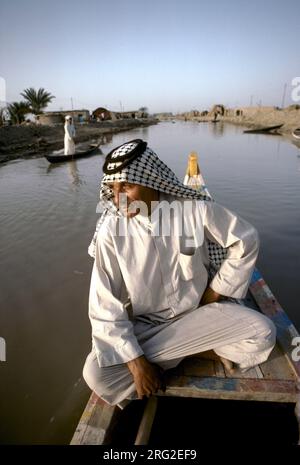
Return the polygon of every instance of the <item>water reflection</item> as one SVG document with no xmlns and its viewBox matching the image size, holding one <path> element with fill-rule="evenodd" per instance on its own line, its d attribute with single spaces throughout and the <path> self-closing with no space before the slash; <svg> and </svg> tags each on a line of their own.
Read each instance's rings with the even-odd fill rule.
<svg viewBox="0 0 300 465">
<path fill-rule="evenodd" d="M 112 142 L 113 136 L 113 134 L 109 133 L 101 135 L 101 145 L 104 145 Z"/>
<path fill-rule="evenodd" d="M 46 170 L 46 174 L 51 174 L 51 172 L 52 172 L 56 169 L 61 167 L 62 165 L 62 163 L 58 163 L 52 164 L 54 163 L 49 163 Z"/>
<path fill-rule="evenodd" d="M 141 130 L 142 136 L 146 138 L 147 138 L 149 131 L 149 127 L 143 127 Z"/>
<path fill-rule="evenodd" d="M 60 163 L 49 164 L 49 165 L 46 170 L 46 174 L 48 175 L 52 174 L 56 171 L 60 171 L 67 172 L 69 180 L 70 180 L 70 184 L 74 186 L 79 186 L 84 183 L 83 182 L 80 176 L 80 173 L 77 165 L 77 161 L 75 160 L 71 160 L 73 161 L 69 161 Z"/>
<path fill-rule="evenodd" d="M 77 161 L 72 161 L 68 163 L 68 171 L 71 182 L 71 184 L 75 186 L 79 186 L 81 183 L 81 182 L 78 169 L 76 162 Z"/>
<path fill-rule="evenodd" d="M 293 139 L 292 142 L 299 150 L 300 148 L 300 140 L 298 141 Z"/>
<path fill-rule="evenodd" d="M 211 130 L 212 134 L 215 138 L 219 138 L 223 136 L 224 132 L 224 123 L 222 122 L 214 122 L 216 123 L 211 122 L 210 124 L 211 126 Z"/>
</svg>

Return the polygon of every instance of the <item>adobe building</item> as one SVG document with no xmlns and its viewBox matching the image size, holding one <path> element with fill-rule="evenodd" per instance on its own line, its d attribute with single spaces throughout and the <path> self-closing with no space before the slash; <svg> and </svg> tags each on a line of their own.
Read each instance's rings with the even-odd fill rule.
<svg viewBox="0 0 300 465">
<path fill-rule="evenodd" d="M 43 125 L 50 125 L 63 124 L 65 121 L 65 116 L 69 115 L 72 116 L 75 123 L 81 123 L 90 121 L 90 114 L 89 110 L 81 109 L 83 110 L 56 111 L 50 112 L 45 112 L 40 114 L 36 116 L 36 123 Z"/>
</svg>

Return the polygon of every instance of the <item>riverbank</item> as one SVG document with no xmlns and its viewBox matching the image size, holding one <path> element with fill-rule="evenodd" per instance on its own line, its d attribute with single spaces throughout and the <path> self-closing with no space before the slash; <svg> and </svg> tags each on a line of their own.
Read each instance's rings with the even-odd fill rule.
<svg viewBox="0 0 300 465">
<path fill-rule="evenodd" d="M 62 148 L 64 143 L 64 129 L 63 125 L 49 126 L 31 124 L 22 126 L 8 126 L 0 128 L 0 163 L 20 158 L 31 158 L 40 157 L 51 152 Z M 76 125 L 76 143 L 99 141 L 103 144 L 108 142 L 110 136 L 119 132 L 146 126 L 157 124 L 158 120 L 154 118 L 149 118 L 145 119 L 127 119 L 112 121 L 105 121 L 97 123 L 85 123 L 80 125 Z"/>
<path fill-rule="evenodd" d="M 234 124 L 246 126 L 250 129 L 272 126 L 283 124 L 283 125 L 278 131 L 278 133 L 289 139 L 297 144 L 297 140 L 292 136 L 292 131 L 300 126 L 300 109 L 275 109 L 268 111 L 261 111 L 258 107 L 254 113 L 250 115 L 234 116 L 223 116 L 222 119 L 224 122 L 228 122 Z"/>
<path fill-rule="evenodd" d="M 287 108 L 283 109 L 279 109 L 270 107 L 270 109 L 261 109 L 259 107 L 251 109 L 254 110 L 248 113 L 246 111 L 242 112 L 244 114 L 237 115 L 231 114 L 222 116 L 218 115 L 217 120 L 237 125 L 244 126 L 250 129 L 272 126 L 283 124 L 283 126 L 277 132 L 286 138 L 287 138 L 293 143 L 300 148 L 299 140 L 295 139 L 292 134 L 292 131 L 300 126 L 300 109 Z M 212 122 L 213 116 L 209 114 L 206 116 L 190 116 L 185 114 L 176 117 L 178 118 L 176 119 L 197 121 L 200 123 Z"/>
</svg>

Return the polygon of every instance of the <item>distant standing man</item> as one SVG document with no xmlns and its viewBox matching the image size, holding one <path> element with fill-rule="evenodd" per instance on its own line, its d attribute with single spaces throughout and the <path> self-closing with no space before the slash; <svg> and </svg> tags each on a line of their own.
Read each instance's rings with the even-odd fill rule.
<svg viewBox="0 0 300 465">
<path fill-rule="evenodd" d="M 75 126 L 74 126 L 72 117 L 68 114 L 65 118 L 65 123 L 64 128 L 65 132 L 64 141 L 64 154 L 67 155 L 71 155 L 75 154 L 75 145 L 74 138 L 76 134 L 75 130 Z"/>
</svg>

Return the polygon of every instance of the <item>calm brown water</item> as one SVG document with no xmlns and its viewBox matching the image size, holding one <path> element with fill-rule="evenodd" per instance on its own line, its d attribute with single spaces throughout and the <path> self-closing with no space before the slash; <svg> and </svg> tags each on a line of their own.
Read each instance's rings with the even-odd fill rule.
<svg viewBox="0 0 300 465">
<path fill-rule="evenodd" d="M 0 404 L 1 412 L 0 443 L 68 443 L 90 393 L 81 378 L 81 370 L 90 347 L 90 326 L 87 314 L 87 304 L 92 260 L 87 254 L 87 248 L 94 231 L 97 216 L 95 212 L 104 156 L 96 155 L 85 160 L 50 166 L 44 158 L 15 161 L 0 166 L 0 213 L 1 217 L 0 242 L 1 271 L 0 292 L 0 337 L 5 338 L 7 346 L 7 361 L 1 363 Z M 193 150 L 198 151 L 201 168 L 211 192 L 218 201 L 241 215 L 256 226 L 260 233 L 261 249 L 258 266 L 279 301 L 295 324 L 300 330 L 299 295 L 300 230 L 300 150 L 280 137 L 242 134 L 242 128 L 229 125 L 202 123 L 166 123 L 115 135 L 112 142 L 102 148 L 105 154 L 115 146 L 137 137 L 148 140 L 149 144 L 182 180 L 186 167 L 188 153 Z"/>
</svg>

